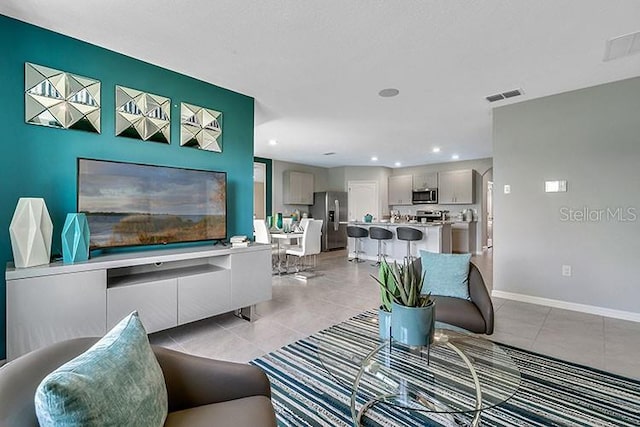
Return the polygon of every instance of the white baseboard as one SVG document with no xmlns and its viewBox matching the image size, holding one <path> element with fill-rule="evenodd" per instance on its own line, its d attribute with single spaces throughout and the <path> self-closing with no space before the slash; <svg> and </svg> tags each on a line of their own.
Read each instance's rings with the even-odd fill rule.
<svg viewBox="0 0 640 427">
<path fill-rule="evenodd" d="M 598 315 L 613 318 L 637 322 L 640 322 L 640 313 L 631 312 L 589 305 L 533 296 L 497 290 L 493 290 L 490 294 L 494 297 L 534 304 L 575 311 Z"/>
</svg>

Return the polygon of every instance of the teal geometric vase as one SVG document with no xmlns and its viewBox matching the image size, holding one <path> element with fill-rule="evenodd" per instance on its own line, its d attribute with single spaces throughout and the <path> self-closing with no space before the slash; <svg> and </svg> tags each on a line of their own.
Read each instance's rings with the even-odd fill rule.
<svg viewBox="0 0 640 427">
<path fill-rule="evenodd" d="M 86 215 L 82 213 L 68 213 L 66 219 L 62 233 L 63 262 L 71 263 L 89 260 L 89 255 L 90 233 Z"/>
</svg>

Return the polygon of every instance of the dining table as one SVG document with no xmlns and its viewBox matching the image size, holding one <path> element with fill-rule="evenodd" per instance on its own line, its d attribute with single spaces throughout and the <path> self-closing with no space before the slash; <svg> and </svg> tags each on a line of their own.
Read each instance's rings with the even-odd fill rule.
<svg viewBox="0 0 640 427">
<path fill-rule="evenodd" d="M 281 248 L 281 241 L 290 243 L 294 240 L 302 239 L 303 232 L 286 232 L 282 230 L 277 229 L 275 230 L 270 230 L 271 239 L 276 241 L 277 261 L 276 269 L 273 274 L 284 274 L 288 273 L 286 266 L 286 254 L 283 259 Z"/>
</svg>

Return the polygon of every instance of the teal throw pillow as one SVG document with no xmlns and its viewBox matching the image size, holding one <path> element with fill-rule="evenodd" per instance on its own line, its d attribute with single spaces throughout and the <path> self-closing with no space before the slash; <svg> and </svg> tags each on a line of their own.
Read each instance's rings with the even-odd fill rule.
<svg viewBox="0 0 640 427">
<path fill-rule="evenodd" d="M 167 392 L 163 374 L 149 343 L 145 330 L 136 311 L 120 322 L 98 342 L 84 353 L 63 365 L 43 379 L 36 391 L 35 400 L 36 414 L 41 427 L 70 427 L 125 426 L 154 427 L 163 425 L 168 412 Z"/>
<path fill-rule="evenodd" d="M 435 253 L 424 251 L 420 251 L 421 257 L 422 270 L 425 275 L 425 281 L 423 287 L 423 293 L 431 292 L 432 295 L 453 297 L 466 299 L 470 299 L 468 283 L 469 266 L 471 257 L 471 254 L 451 254 Z"/>
</svg>

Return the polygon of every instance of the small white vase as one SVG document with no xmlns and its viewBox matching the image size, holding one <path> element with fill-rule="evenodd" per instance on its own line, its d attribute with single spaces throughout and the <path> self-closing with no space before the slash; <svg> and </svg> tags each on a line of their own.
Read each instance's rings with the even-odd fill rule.
<svg viewBox="0 0 640 427">
<path fill-rule="evenodd" d="M 19 198 L 9 229 L 15 268 L 23 268 L 47 264 L 50 262 L 53 225 L 43 198 Z"/>
</svg>

